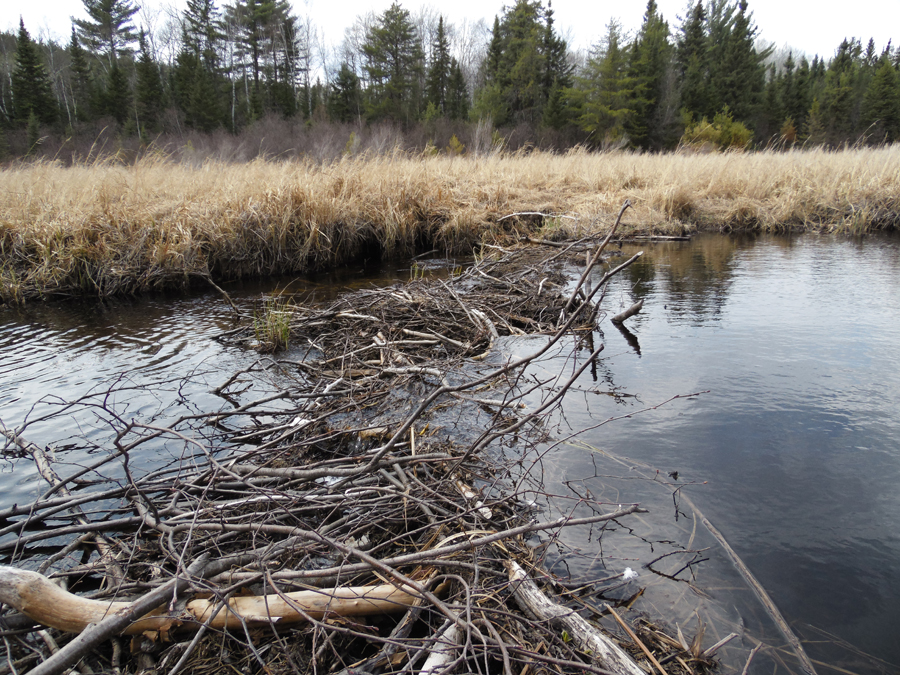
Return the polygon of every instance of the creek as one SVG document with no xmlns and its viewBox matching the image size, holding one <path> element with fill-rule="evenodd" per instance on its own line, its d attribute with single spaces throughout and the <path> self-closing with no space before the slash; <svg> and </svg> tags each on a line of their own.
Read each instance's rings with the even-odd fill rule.
<svg viewBox="0 0 900 675">
<path fill-rule="evenodd" d="M 855 672 L 892 672 L 900 665 L 900 450 L 900 241 L 897 235 L 853 239 L 811 235 L 789 237 L 701 235 L 688 242 L 646 243 L 644 256 L 610 284 L 603 306 L 613 313 L 643 298 L 644 310 L 626 322 L 626 333 L 603 321 L 594 337 L 607 345 L 596 368 L 587 370 L 553 421 L 556 437 L 588 428 L 574 442 L 550 447 L 542 460 L 549 480 L 624 501 L 650 504 L 660 534 L 673 515 L 671 492 L 662 497 L 650 480 L 629 476 L 628 461 L 656 466 L 669 484 L 680 485 L 720 531 L 767 591 L 815 660 L 840 664 Z M 231 326 L 230 309 L 215 292 L 104 302 L 54 302 L 0 310 L 0 419 L 10 429 L 29 421 L 25 435 L 39 445 L 54 444 L 59 462 L 79 463 L 101 447 L 111 430 L 89 405 L 70 417 L 59 415 L 66 402 L 107 391 L 124 418 L 210 411 L 224 403 L 208 391 L 231 373 L 254 362 L 259 356 L 212 340 Z M 239 305 L 247 306 L 276 285 L 311 300 L 326 300 L 338 292 L 373 283 L 387 284 L 410 278 L 407 268 L 381 267 L 348 270 L 295 281 L 233 284 L 226 288 Z M 705 591 L 736 623 L 750 627 L 759 622 L 726 558 L 711 553 Z M 29 501 L 43 484 L 27 459 L 5 459 L 0 467 L 0 507 Z M 626 458 L 613 479 L 597 461 L 599 450 Z M 708 392 L 601 426 L 609 418 L 637 413 L 677 395 Z M 569 573 L 588 573 L 590 565 L 571 556 Z M 590 543 L 580 543 L 584 559 L 596 557 Z M 649 575 L 623 553 L 621 562 Z M 161 458 L 144 456 L 138 462 L 157 465 Z M 621 250 L 626 256 L 640 249 L 630 243 Z"/>
</svg>

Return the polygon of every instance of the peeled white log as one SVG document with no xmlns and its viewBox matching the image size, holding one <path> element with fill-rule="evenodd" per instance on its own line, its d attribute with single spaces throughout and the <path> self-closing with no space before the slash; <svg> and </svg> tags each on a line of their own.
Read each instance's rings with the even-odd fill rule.
<svg viewBox="0 0 900 675">
<path fill-rule="evenodd" d="M 450 623 L 440 634 L 428 657 L 424 663 L 419 675 L 434 675 L 444 669 L 454 660 L 456 651 L 459 645 L 459 629 L 456 623 Z"/>
<path fill-rule="evenodd" d="M 642 309 L 643 303 L 643 299 L 635 303 L 627 309 L 611 318 L 611 322 L 615 324 L 622 324 L 625 320 L 638 313 Z"/>
<path fill-rule="evenodd" d="M 407 610 L 417 597 L 412 590 L 387 584 L 377 586 L 347 587 L 261 596 L 241 596 L 232 598 L 227 605 L 209 624 L 214 628 L 234 628 L 242 626 L 241 618 L 249 627 L 306 621 L 305 615 L 318 619 L 330 614 L 343 615 L 372 615 Z M 130 602 L 109 602 L 87 599 L 65 591 L 40 574 L 7 566 L 0 566 L 0 602 L 10 605 L 36 622 L 68 632 L 79 633 L 89 624 L 95 623 L 130 606 Z M 189 600 L 184 612 L 178 615 L 167 614 L 165 607 L 161 607 L 129 625 L 123 634 L 137 634 L 150 630 L 170 630 L 179 625 L 189 628 L 197 628 L 209 619 L 220 602 L 214 598 L 204 599 Z"/>
<path fill-rule="evenodd" d="M 522 568 L 514 561 L 505 561 L 516 600 L 522 608 L 532 613 L 537 619 L 549 622 L 557 628 L 566 630 L 581 650 L 589 653 L 599 666 L 608 671 L 622 675 L 646 675 L 645 671 L 622 649 L 577 613 L 547 598 Z"/>
</svg>

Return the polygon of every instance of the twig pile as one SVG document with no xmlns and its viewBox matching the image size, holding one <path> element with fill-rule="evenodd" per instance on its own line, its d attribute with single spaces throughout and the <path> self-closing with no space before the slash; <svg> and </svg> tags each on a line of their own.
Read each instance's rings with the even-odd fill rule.
<svg viewBox="0 0 900 675">
<path fill-rule="evenodd" d="M 128 419 L 99 405 L 117 431 L 107 455 L 72 475 L 59 478 L 47 453 L 9 430 L 7 451 L 32 456 L 51 488 L 33 503 L 0 511 L 0 548 L 5 562 L 47 573 L 86 599 L 119 601 L 138 595 L 141 606 L 123 605 L 63 647 L 60 632 L 34 631 L 30 619 L 8 612 L 4 634 L 9 672 L 56 673 L 80 661 L 80 671 L 236 672 L 405 673 L 643 672 L 587 621 L 587 638 L 571 627 L 572 612 L 549 600 L 544 611 L 529 605 L 523 591 L 536 575 L 533 536 L 550 536 L 566 525 L 606 523 L 640 511 L 638 506 L 573 499 L 565 516 L 546 523 L 538 519 L 533 505 L 543 489 L 538 475 L 492 460 L 486 450 L 505 439 L 542 436 L 541 421 L 603 348 L 580 360 L 567 381 L 554 382 L 534 409 L 524 409 L 523 397 L 547 384 L 530 379 L 526 371 L 575 330 L 594 324 L 604 283 L 627 262 L 591 285 L 589 272 L 600 263 L 604 242 L 588 255 L 587 270 L 571 292 L 565 292 L 561 252 L 524 266 L 521 252 L 500 251 L 447 281 L 425 281 L 349 295 L 326 308 L 279 305 L 291 342 L 305 350 L 300 359 L 262 357 L 253 368 L 232 375 L 214 390 L 230 404 L 217 412 L 187 415 L 166 424 Z M 712 655 L 644 626 L 642 636 L 622 637 L 634 659 L 656 668 L 669 657 L 668 673 L 704 672 Z M 498 362 L 491 345 L 502 335 L 545 333 L 541 347 L 525 358 Z M 140 473 L 133 459 L 162 441 L 182 448 L 177 462 Z M 262 370 L 276 371 L 283 389 L 248 402 L 243 396 Z M 258 326 L 246 325 L 220 338 L 270 349 Z M 445 423 L 450 410 L 458 417 L 482 420 L 482 427 L 459 434 Z M 384 589 L 387 599 L 372 616 L 375 589 Z M 132 621 L 154 606 L 160 614 L 145 624 Z M 127 646 L 111 633 L 138 632 Z M 304 605 L 298 590 L 319 599 L 319 605 Z M 345 586 L 363 597 L 344 603 Z M 580 604 L 598 614 L 612 610 Z"/>
</svg>

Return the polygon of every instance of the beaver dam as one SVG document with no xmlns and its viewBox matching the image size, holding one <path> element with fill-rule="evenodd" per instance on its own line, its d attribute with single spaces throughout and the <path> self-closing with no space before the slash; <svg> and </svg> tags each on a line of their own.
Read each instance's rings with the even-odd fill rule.
<svg viewBox="0 0 900 675">
<path fill-rule="evenodd" d="M 784 634 L 777 644 L 766 644 L 738 627 L 727 633 L 702 621 L 674 626 L 644 603 L 635 570 L 610 563 L 606 574 L 587 580 L 558 579 L 543 566 L 547 543 L 571 528 L 588 528 L 593 544 L 647 512 L 638 504 L 547 492 L 539 462 L 526 452 L 557 440 L 547 420 L 582 372 L 595 367 L 604 344 L 594 345 L 591 331 L 603 317 L 620 324 L 641 307 L 608 318 L 603 303 L 608 281 L 638 259 L 608 253 L 615 226 L 605 236 L 562 243 L 534 240 L 509 248 L 487 246 L 473 264 L 443 280 L 415 277 L 407 283 L 352 292 L 323 307 L 270 298 L 253 317 L 236 314 L 236 326 L 217 339 L 261 352 L 258 361 L 221 381 L 213 392 L 224 402 L 215 410 L 194 410 L 186 400 L 182 416 L 135 414 L 127 405 L 130 383 L 61 404 L 48 418 L 62 428 L 72 425 L 74 410 L 89 411 L 109 430 L 103 438 L 85 430 L 80 441 L 89 458 L 78 470 L 62 476 L 52 450 L 28 442 L 28 428 L 4 429 L 6 455 L 33 459 L 47 486 L 33 503 L 18 503 L 1 511 L 4 672 L 62 673 L 74 665 L 79 672 L 396 673 L 715 673 L 723 649 L 748 673 L 763 655 L 789 672 L 814 672 L 813 665 L 760 586 L 753 588 Z M 687 549 L 653 559 L 648 569 L 672 579 L 702 562 L 704 551 Z M 535 367 L 559 349 L 570 351 L 570 366 L 564 376 L 541 377 Z M 505 336 L 531 336 L 532 353 L 513 359 L 496 347 Z M 148 469 L 143 458 L 162 443 L 170 459 Z M 303 358 L 278 357 L 284 343 L 303 346 Z M 714 527 L 694 510 L 693 528 Z M 677 475 L 660 485 L 678 495 Z M 692 502 L 682 495 L 681 509 L 690 512 Z M 554 503 L 552 518 L 540 506 Z"/>
</svg>

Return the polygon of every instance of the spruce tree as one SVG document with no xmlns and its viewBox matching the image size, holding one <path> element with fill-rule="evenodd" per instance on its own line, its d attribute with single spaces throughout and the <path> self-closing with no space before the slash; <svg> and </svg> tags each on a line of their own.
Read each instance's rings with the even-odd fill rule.
<svg viewBox="0 0 900 675">
<path fill-rule="evenodd" d="M 862 123 L 873 140 L 877 142 L 891 142 L 900 140 L 900 76 L 887 57 L 882 57 L 874 76 L 871 80 L 862 101 Z"/>
<path fill-rule="evenodd" d="M 164 105 L 162 84 L 158 67 L 150 54 L 145 35 L 142 30 L 139 37 L 139 57 L 136 67 L 136 77 L 135 98 L 137 117 L 142 128 L 147 131 L 156 131 L 159 126 L 159 119 Z"/>
<path fill-rule="evenodd" d="M 689 119 L 698 120 L 704 117 L 711 117 L 716 112 L 709 91 L 709 49 L 706 28 L 706 14 L 702 0 L 698 0 L 680 27 L 675 53 L 678 75 L 681 86 L 680 96 L 682 113 Z"/>
<path fill-rule="evenodd" d="M 665 120 L 664 102 L 668 93 L 666 89 L 668 79 L 666 75 L 671 63 L 672 49 L 669 40 L 669 27 L 657 10 L 656 0 L 648 0 L 647 6 L 641 28 L 631 48 L 630 61 L 630 76 L 634 81 L 635 96 L 630 105 L 635 113 L 630 117 L 627 130 L 632 142 L 639 147 L 648 148 L 661 148 L 668 141 Z"/>
<path fill-rule="evenodd" d="M 548 6 L 545 12 L 545 25 L 543 43 L 543 50 L 545 57 L 545 67 L 543 87 L 543 97 L 545 102 L 549 102 L 552 92 L 558 93 L 572 85 L 573 68 L 568 62 L 567 43 L 555 32 L 552 5 L 548 0 Z"/>
<path fill-rule="evenodd" d="M 70 42 L 67 48 L 70 56 L 70 76 L 69 80 L 74 108 L 75 118 L 80 121 L 86 121 L 91 118 L 95 95 L 91 79 L 91 75 L 86 52 L 81 46 L 73 25 Z"/>
<path fill-rule="evenodd" d="M 468 117 L 469 111 L 469 97 L 468 90 L 463 72 L 461 67 L 455 58 L 451 58 L 451 62 L 450 75 L 448 83 L 447 104 L 447 114 L 450 119 L 459 120 L 464 120 Z"/>
<path fill-rule="evenodd" d="M 859 56 L 862 50 L 860 44 L 854 40 L 843 40 L 835 56 L 829 64 L 824 79 L 821 104 L 821 112 L 826 132 L 825 141 L 834 146 L 850 141 L 854 141 L 857 130 L 856 113 L 858 109 L 856 96 L 854 95 L 859 77 Z"/>
<path fill-rule="evenodd" d="M 579 127 L 588 133 L 590 142 L 597 146 L 605 146 L 626 141 L 626 129 L 632 128 L 631 119 L 635 114 L 634 108 L 636 83 L 634 78 L 630 73 L 629 56 L 620 24 L 613 19 L 608 25 L 605 37 L 592 51 L 583 73 L 578 79 L 578 88 L 570 92 Z"/>
<path fill-rule="evenodd" d="M 119 125 L 124 125 L 131 117 L 131 108 L 132 98 L 127 76 L 118 63 L 114 62 L 109 72 L 106 89 L 104 93 L 104 112 L 115 119 Z"/>
<path fill-rule="evenodd" d="M 345 61 L 341 67 L 331 87 L 328 105 L 331 118 L 339 122 L 350 122 L 357 119 L 361 116 L 362 108 L 360 84 L 359 78 Z"/>
<path fill-rule="evenodd" d="M 129 46 L 137 40 L 137 34 L 131 18 L 140 10 L 131 0 L 82 0 L 89 19 L 74 19 L 81 41 L 95 53 L 103 56 L 107 65 L 110 69 L 120 56 L 130 52 Z"/>
<path fill-rule="evenodd" d="M 24 23 L 20 18 L 20 26 L 16 42 L 15 64 L 11 76 L 11 85 L 13 104 L 13 117 L 23 126 L 29 123 L 29 118 L 33 115 L 36 121 L 45 124 L 51 124 L 57 120 L 58 106 L 53 95 L 49 76 L 36 46 L 25 27 Z"/>
<path fill-rule="evenodd" d="M 757 52 L 755 46 L 758 29 L 753 22 L 746 0 L 740 0 L 735 7 L 731 7 L 725 13 L 728 19 L 721 37 L 722 41 L 715 49 L 712 88 L 719 107 L 727 106 L 737 121 L 749 122 L 759 110 L 765 86 L 765 70 L 764 61 L 772 51 Z"/>
<path fill-rule="evenodd" d="M 450 44 L 445 32 L 443 15 L 439 19 L 437 32 L 432 47 L 432 56 L 428 71 L 426 86 L 426 101 L 434 105 L 441 115 L 447 115 L 447 97 L 451 67 Z"/>
</svg>

